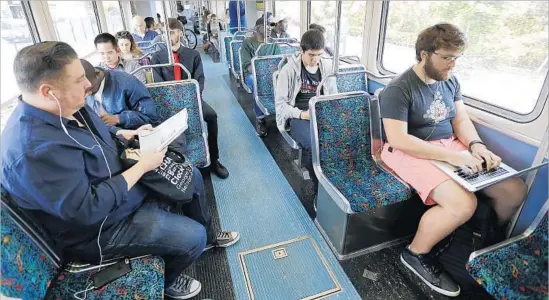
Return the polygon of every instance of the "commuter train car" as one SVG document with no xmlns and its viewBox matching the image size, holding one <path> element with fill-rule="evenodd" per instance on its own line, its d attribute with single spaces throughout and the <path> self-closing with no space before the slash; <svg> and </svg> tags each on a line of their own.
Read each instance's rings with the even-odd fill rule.
<svg viewBox="0 0 549 300">
<path fill-rule="evenodd" d="M 1 1 L 1 83 L 2 169 L 0 299 L 392 299 L 548 299 L 548 190 L 549 6 L 547 1 L 289 1 L 231 0 L 123 1 Z M 80 74 L 79 107 L 72 116 L 61 113 L 68 96 L 52 87 L 64 80 L 70 94 L 67 71 L 74 61 Z M 128 166 L 129 156 L 118 156 L 115 136 L 141 141 L 141 154 Z M 143 124 L 152 124 L 163 150 L 146 150 Z M 137 164 L 155 156 L 157 162 L 134 177 Z M 66 51 L 59 58 L 38 44 Z M 173 203 L 162 198 L 193 190 Z M 34 59 L 38 74 L 29 71 L 29 59 Z M 185 139 L 181 153 L 170 146 Z M 162 207 L 162 213 L 146 210 L 153 204 Z M 83 70 L 72 53 L 82 60 Z"/>
</svg>

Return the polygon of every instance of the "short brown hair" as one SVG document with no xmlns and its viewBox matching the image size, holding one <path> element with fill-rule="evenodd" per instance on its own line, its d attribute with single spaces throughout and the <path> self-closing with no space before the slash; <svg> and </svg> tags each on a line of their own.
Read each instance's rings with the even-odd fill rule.
<svg viewBox="0 0 549 300">
<path fill-rule="evenodd" d="M 182 31 L 183 31 L 183 27 L 182 23 L 178 20 L 174 18 L 168 18 L 168 23 L 169 29 L 173 30 L 178 29 Z"/>
<path fill-rule="evenodd" d="M 457 26 L 447 23 L 440 23 L 425 29 L 419 34 L 415 45 L 416 55 L 416 60 L 421 62 L 421 51 L 433 53 L 437 50 L 444 49 L 462 52 L 466 48 L 467 40 L 465 35 Z"/>
<path fill-rule="evenodd" d="M 63 42 L 51 41 L 46 41 L 25 47 L 18 52 L 14 60 L 14 72 L 17 84 L 20 90 L 32 93 L 36 91 L 42 81 L 56 81 L 62 78 L 65 66 L 78 59 L 77 53 L 71 46 Z"/>
</svg>

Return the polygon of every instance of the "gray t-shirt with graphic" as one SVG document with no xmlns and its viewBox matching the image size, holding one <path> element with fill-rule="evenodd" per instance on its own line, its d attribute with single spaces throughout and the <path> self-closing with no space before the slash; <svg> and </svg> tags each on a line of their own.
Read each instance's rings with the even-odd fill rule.
<svg viewBox="0 0 549 300">
<path fill-rule="evenodd" d="M 456 78 L 452 75 L 447 81 L 441 81 L 428 85 L 421 80 L 411 67 L 390 82 L 383 91 L 380 96 L 380 103 L 381 117 L 384 118 L 404 121 L 408 123 L 408 133 L 423 140 L 436 140 L 448 138 L 452 136 L 453 130 L 451 122 L 456 113 L 454 102 L 462 100 L 460 85 Z"/>
</svg>

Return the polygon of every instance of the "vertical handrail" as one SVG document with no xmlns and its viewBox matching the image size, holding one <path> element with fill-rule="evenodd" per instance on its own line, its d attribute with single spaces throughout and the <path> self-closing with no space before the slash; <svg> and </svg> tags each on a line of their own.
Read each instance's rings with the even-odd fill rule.
<svg viewBox="0 0 549 300">
<path fill-rule="evenodd" d="M 266 1 L 263 1 L 263 18 L 264 32 L 263 30 L 264 38 L 264 42 L 266 45 L 268 41 L 267 34 L 267 22 L 268 24 L 267 16 L 267 12 Z"/>
<path fill-rule="evenodd" d="M 239 31 L 241 31 L 241 25 L 240 8 L 240 0 L 236 0 L 237 2 L 237 18 L 238 26 L 237 24 L 238 30 Z"/>
<path fill-rule="evenodd" d="M 339 51 L 340 31 L 342 7 L 342 1 L 336 1 L 336 12 L 335 33 L 335 43 L 334 47 L 335 47 L 333 59 L 333 72 L 337 74 L 339 65 Z"/>
<path fill-rule="evenodd" d="M 165 17 L 164 28 L 166 36 L 166 44 L 168 51 L 168 64 L 173 65 L 174 63 L 173 55 L 171 55 L 171 50 L 170 52 L 171 46 L 170 34 L 169 29 L 168 20 L 166 16 L 168 16 L 167 12 L 166 5 L 165 1 L 162 1 L 162 9 Z"/>
</svg>

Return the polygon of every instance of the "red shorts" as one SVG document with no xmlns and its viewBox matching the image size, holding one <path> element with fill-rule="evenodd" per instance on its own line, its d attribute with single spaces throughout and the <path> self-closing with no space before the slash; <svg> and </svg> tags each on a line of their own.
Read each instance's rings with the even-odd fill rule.
<svg viewBox="0 0 549 300">
<path fill-rule="evenodd" d="M 383 162 L 395 172 L 400 178 L 406 182 L 417 191 L 419 195 L 426 205 L 433 205 L 437 203 L 429 197 L 430 193 L 438 186 L 451 178 L 439 169 L 428 160 L 414 157 L 393 148 L 392 152 L 388 152 L 389 144 L 385 143 L 381 156 Z M 451 138 L 432 141 L 427 142 L 448 149 L 458 151 L 462 151 L 468 149 L 465 145 L 459 141 L 456 137 L 452 136 Z"/>
</svg>

